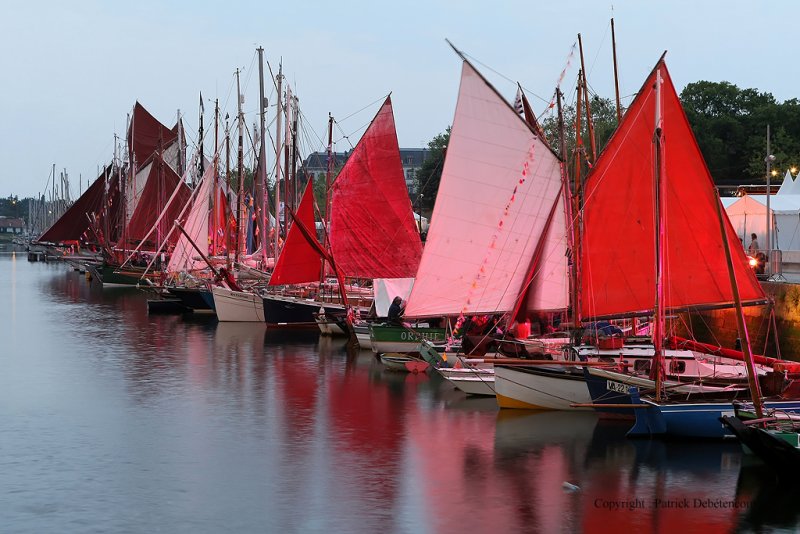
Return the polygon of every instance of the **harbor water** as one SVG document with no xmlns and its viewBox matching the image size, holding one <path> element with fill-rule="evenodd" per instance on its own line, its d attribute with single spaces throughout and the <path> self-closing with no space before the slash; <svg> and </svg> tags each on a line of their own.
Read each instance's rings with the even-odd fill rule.
<svg viewBox="0 0 800 534">
<path fill-rule="evenodd" d="M 597 420 L 593 413 L 499 411 L 493 398 L 467 398 L 434 375 L 387 372 L 370 351 L 348 351 L 343 340 L 320 337 L 315 331 L 283 331 L 252 323 L 219 323 L 205 315 L 147 315 L 146 294 L 133 288 L 104 288 L 62 263 L 28 263 L 24 253 L 2 253 L 0 261 L 0 532 L 385 532 L 434 533 L 467 532 L 665 532 L 796 531 L 800 523 L 799 491 L 777 486 L 768 470 L 742 454 L 738 443 L 637 441 L 624 437 L 629 425 Z"/>
</svg>

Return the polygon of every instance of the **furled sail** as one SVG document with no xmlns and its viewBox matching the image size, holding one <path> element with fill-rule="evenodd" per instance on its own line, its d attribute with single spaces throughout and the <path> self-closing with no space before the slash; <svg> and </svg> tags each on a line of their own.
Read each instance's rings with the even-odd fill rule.
<svg viewBox="0 0 800 534">
<path fill-rule="evenodd" d="M 563 309 L 567 308 L 568 292 L 564 203 L 559 159 L 501 96 L 468 62 L 464 61 L 457 105 L 431 225 L 414 286 L 405 312 L 406 316 L 429 316 L 504 312 L 514 309 L 517 298 L 529 280 L 531 289 L 537 296 L 530 302 L 548 309 Z M 541 252 L 538 265 L 531 264 L 538 247 Z M 534 277 L 529 279 L 530 267 L 534 267 Z"/>
<path fill-rule="evenodd" d="M 656 164 L 654 137 L 656 126 L 656 79 L 659 71 L 661 80 L 661 120 L 663 151 L 661 176 L 664 268 L 663 280 L 665 308 L 674 310 L 700 306 L 730 305 L 733 300 L 717 215 L 718 200 L 713 181 L 703 159 L 663 60 L 658 63 L 624 116 L 621 123 L 587 177 L 584 197 L 582 251 L 582 308 L 584 317 L 599 317 L 652 311 L 655 305 L 656 282 L 654 173 Z M 749 266 L 737 235 L 726 218 L 725 226 L 733 257 L 736 278 L 743 302 L 763 299 L 764 293 Z"/>
<path fill-rule="evenodd" d="M 405 180 L 396 133 L 391 98 L 388 97 L 356 146 L 332 186 L 330 240 L 332 254 L 341 273 L 347 277 L 376 278 L 405 278 L 415 276 L 422 252 L 422 247 Z"/>
<path fill-rule="evenodd" d="M 297 224 L 293 224 L 290 228 L 287 238 L 268 285 L 281 285 L 307 283 L 319 281 L 322 267 L 322 260 L 319 252 L 308 240 Z M 313 232 L 315 228 L 313 180 L 309 180 L 294 219 L 299 220 L 308 231 Z"/>
</svg>

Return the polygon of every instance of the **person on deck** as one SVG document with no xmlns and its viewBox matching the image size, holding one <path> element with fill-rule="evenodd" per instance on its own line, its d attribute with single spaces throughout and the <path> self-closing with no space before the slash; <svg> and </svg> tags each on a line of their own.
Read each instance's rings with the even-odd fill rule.
<svg viewBox="0 0 800 534">
<path fill-rule="evenodd" d="M 757 236 L 754 232 L 751 235 L 751 242 L 748 247 L 748 251 L 749 255 L 754 256 L 758 253 L 759 249 L 759 244 L 757 240 Z"/>
<path fill-rule="evenodd" d="M 393 300 L 388 310 L 388 318 L 389 322 L 399 324 L 404 313 L 405 304 L 400 296 L 396 296 Z"/>
</svg>

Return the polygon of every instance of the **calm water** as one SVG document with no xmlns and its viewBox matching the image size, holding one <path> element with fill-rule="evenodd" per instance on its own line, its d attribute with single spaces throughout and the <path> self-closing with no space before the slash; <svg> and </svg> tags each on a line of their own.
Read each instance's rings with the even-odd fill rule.
<svg viewBox="0 0 800 534">
<path fill-rule="evenodd" d="M 762 467 L 748 465 L 737 444 L 630 441 L 623 436 L 627 427 L 598 422 L 592 414 L 498 412 L 492 399 L 467 399 L 434 376 L 387 373 L 369 351 L 348 355 L 343 341 L 320 338 L 314 333 L 282 332 L 251 324 L 220 324 L 201 317 L 147 316 L 144 295 L 134 289 L 103 289 L 62 264 L 28 263 L 24 254 L 0 256 L 0 532 L 577 532 L 705 532 L 797 530 L 800 493 L 776 487 Z"/>
</svg>

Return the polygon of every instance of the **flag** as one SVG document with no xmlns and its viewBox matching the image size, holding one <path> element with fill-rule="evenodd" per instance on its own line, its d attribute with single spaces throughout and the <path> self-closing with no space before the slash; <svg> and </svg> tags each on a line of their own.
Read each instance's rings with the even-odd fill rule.
<svg viewBox="0 0 800 534">
<path fill-rule="evenodd" d="M 517 90 L 516 97 L 514 103 L 514 109 L 517 113 L 521 115 L 524 113 L 523 98 L 522 91 L 519 85 Z"/>
</svg>

